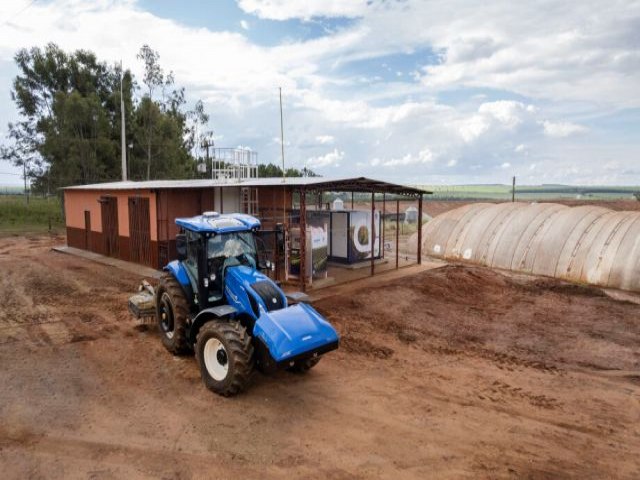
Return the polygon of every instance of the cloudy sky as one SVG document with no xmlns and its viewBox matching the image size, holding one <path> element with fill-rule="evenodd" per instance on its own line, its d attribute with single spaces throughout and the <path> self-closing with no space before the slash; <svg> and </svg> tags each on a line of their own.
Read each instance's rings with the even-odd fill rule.
<svg viewBox="0 0 640 480">
<path fill-rule="evenodd" d="M 326 176 L 362 175 L 416 184 L 508 183 L 515 174 L 521 183 L 640 184 L 640 0 L 521 1 L 337 0 L 93 0 L 3 1 L 0 8 L 0 132 L 4 137 L 7 122 L 17 118 L 10 96 L 10 83 L 17 72 L 11 59 L 19 48 L 55 42 L 65 49 L 91 49 L 104 61 L 121 61 L 140 76 L 141 66 L 134 56 L 145 42 L 160 52 L 163 68 L 174 71 L 177 83 L 186 87 L 191 101 L 201 97 L 210 113 L 217 146 L 248 146 L 258 151 L 261 162 L 280 162 L 278 88 L 283 88 L 286 165 L 307 166 Z M 5 163 L 0 165 L 0 184 L 18 183 L 20 178 L 5 173 L 15 171 Z"/>
</svg>

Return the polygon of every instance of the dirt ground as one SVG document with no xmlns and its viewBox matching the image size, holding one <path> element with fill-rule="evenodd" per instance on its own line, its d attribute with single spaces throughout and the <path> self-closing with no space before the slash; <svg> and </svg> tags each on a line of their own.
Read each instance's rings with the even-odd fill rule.
<svg viewBox="0 0 640 480">
<path fill-rule="evenodd" d="M 343 343 L 305 377 L 284 372 L 271 377 L 256 375 L 248 392 L 230 400 L 212 394 L 202 386 L 193 356 L 173 357 L 164 350 L 155 329 L 138 326 L 127 313 L 125 300 L 140 280 L 136 275 L 49 250 L 65 239 L 40 236 L 0 238 L 0 470 L 3 478 L 331 478 L 335 479 L 396 478 L 640 478 L 640 306 L 607 298 L 600 290 L 524 276 L 507 276 L 478 267 L 449 266 L 382 283 L 365 290 L 360 283 L 327 291 L 316 305 L 338 327 Z"/>
</svg>

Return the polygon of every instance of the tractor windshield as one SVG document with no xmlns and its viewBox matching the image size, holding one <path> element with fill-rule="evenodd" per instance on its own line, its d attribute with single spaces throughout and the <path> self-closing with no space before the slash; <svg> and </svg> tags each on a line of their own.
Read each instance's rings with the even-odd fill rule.
<svg viewBox="0 0 640 480">
<path fill-rule="evenodd" d="M 256 262 L 256 250 L 254 238 L 252 232 L 234 232 L 215 235 L 208 239 L 207 253 L 208 259 L 223 258 L 235 258 L 240 261 L 245 260 L 255 266 Z"/>
</svg>

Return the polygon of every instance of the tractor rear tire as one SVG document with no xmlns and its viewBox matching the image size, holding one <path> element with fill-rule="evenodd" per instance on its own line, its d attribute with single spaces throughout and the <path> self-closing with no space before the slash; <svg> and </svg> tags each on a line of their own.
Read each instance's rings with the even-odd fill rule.
<svg viewBox="0 0 640 480">
<path fill-rule="evenodd" d="M 198 332 L 196 346 L 196 356 L 200 367 L 202 380 L 208 389 L 220 395 L 228 397 L 236 395 L 245 389 L 250 379 L 254 365 L 254 350 L 250 336 L 242 325 L 238 321 L 221 319 L 210 321 L 203 325 Z"/>
<path fill-rule="evenodd" d="M 295 373 L 302 374 L 306 373 L 319 363 L 321 357 L 314 357 L 316 358 L 311 358 L 304 360 L 296 361 L 293 366 L 288 367 L 286 370 Z"/>
<path fill-rule="evenodd" d="M 189 310 L 188 303 L 181 286 L 171 274 L 165 273 L 161 278 L 157 289 L 156 300 L 156 318 L 162 341 L 166 349 L 175 355 L 183 354 L 189 352 L 190 350 L 186 332 L 186 327 Z"/>
</svg>

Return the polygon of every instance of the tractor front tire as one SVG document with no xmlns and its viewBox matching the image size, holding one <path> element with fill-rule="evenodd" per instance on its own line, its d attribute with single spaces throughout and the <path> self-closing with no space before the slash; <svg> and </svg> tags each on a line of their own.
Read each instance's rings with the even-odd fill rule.
<svg viewBox="0 0 640 480">
<path fill-rule="evenodd" d="M 187 319 L 189 310 L 188 302 L 180 285 L 174 277 L 168 273 L 164 273 L 161 278 L 157 289 L 156 302 L 156 318 L 162 341 L 165 348 L 175 355 L 183 354 L 189 351 L 189 344 L 187 339 L 186 330 Z"/>
<path fill-rule="evenodd" d="M 320 357 L 315 357 L 313 358 L 309 358 L 305 360 L 296 361 L 293 365 L 287 368 L 288 371 L 295 373 L 302 374 L 306 373 L 320 362 Z"/>
<path fill-rule="evenodd" d="M 250 379 L 254 364 L 254 351 L 250 336 L 238 321 L 221 319 L 208 322 L 201 327 L 197 335 L 196 356 L 200 367 L 202 380 L 207 388 L 216 393 L 227 397 L 236 395 L 245 389 Z"/>
</svg>

